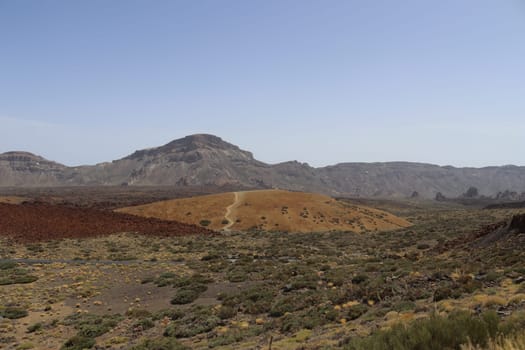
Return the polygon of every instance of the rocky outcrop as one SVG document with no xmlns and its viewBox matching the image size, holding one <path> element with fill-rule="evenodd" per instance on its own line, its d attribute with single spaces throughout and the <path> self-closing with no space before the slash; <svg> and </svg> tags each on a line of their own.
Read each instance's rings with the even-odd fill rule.
<svg viewBox="0 0 525 350">
<path fill-rule="evenodd" d="M 502 222 L 494 225 L 488 226 L 478 234 L 477 240 L 473 243 L 475 247 L 484 247 L 498 243 L 509 241 L 513 240 L 519 234 L 525 233 L 525 214 L 521 214 L 515 215 L 507 222 Z"/>
<path fill-rule="evenodd" d="M 0 186 L 32 186 L 36 185 L 45 186 L 55 186 L 64 183 L 67 167 L 61 164 L 47 160 L 44 158 L 28 152 L 7 152 L 0 155 Z"/>
<path fill-rule="evenodd" d="M 525 233 L 525 214 L 518 214 L 520 215 L 515 215 L 511 220 L 508 227 L 509 232 L 518 233 Z"/>
</svg>

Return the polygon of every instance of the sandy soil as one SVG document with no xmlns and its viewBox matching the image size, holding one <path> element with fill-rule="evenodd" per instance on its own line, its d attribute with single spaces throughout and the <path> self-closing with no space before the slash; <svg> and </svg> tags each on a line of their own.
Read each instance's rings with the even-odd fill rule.
<svg viewBox="0 0 525 350">
<path fill-rule="evenodd" d="M 208 228 L 215 230 L 220 230 L 227 224 L 225 216 L 228 206 L 234 202 L 235 196 L 233 192 L 226 193 L 163 201 L 132 207 L 128 207 L 116 210 L 118 212 L 126 213 L 146 217 L 151 217 L 166 220 L 175 220 L 181 222 L 200 225 L 204 221 L 210 221 Z"/>
</svg>

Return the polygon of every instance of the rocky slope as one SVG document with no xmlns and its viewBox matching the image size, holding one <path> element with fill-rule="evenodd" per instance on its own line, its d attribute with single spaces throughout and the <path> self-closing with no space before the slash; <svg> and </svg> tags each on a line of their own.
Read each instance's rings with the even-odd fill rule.
<svg viewBox="0 0 525 350">
<path fill-rule="evenodd" d="M 252 154 L 215 136 L 199 134 L 176 140 L 160 147 L 137 151 L 122 159 L 90 166 L 68 167 L 25 152 L 11 152 L 0 154 L 0 186 L 120 185 L 219 186 L 227 185 L 252 188 L 279 188 L 300 191 L 318 192 L 336 196 L 389 197 L 409 197 L 415 192 L 421 197 L 432 198 L 439 192 L 448 197 L 456 197 L 472 186 L 476 187 L 481 195 L 493 196 L 508 190 L 520 193 L 525 191 L 525 167 L 510 166 L 478 168 L 458 168 L 418 163 L 399 162 L 379 163 L 345 163 L 319 168 L 313 168 L 307 164 L 294 161 L 271 165 L 255 160 Z"/>
</svg>

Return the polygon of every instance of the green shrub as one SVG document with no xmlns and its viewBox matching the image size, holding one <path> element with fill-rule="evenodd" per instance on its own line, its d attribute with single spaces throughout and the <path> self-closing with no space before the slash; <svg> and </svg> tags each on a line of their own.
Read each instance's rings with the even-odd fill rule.
<svg viewBox="0 0 525 350">
<path fill-rule="evenodd" d="M 209 252 L 208 254 L 203 256 L 201 259 L 201 261 L 209 261 L 216 260 L 221 258 L 221 255 L 219 253 L 215 252 Z"/>
<path fill-rule="evenodd" d="M 210 225 L 212 223 L 210 222 L 212 221 L 208 220 L 204 219 L 206 220 L 202 220 L 199 222 L 201 226 L 206 227 Z"/>
<path fill-rule="evenodd" d="M 41 329 L 42 329 L 42 323 L 36 323 L 34 324 L 29 326 L 27 330 L 28 333 L 32 333 L 37 331 Z"/>
<path fill-rule="evenodd" d="M 145 330 L 153 328 L 155 325 L 155 323 L 149 318 L 144 318 L 142 319 L 141 319 L 134 324 L 134 328 L 139 327 L 143 330 Z"/>
<path fill-rule="evenodd" d="M 117 326 L 119 322 L 124 318 L 119 315 L 110 315 L 102 316 L 90 314 L 74 314 L 76 315 L 69 316 L 64 320 L 64 324 L 72 326 L 79 331 L 77 335 L 84 337 L 90 338 L 94 338 L 102 335 L 106 333 L 113 328 Z"/>
<path fill-rule="evenodd" d="M 200 293 L 199 291 L 194 289 L 188 288 L 182 288 L 177 291 L 175 295 L 171 300 L 171 304 L 176 305 L 180 305 L 192 303 L 194 301 L 199 297 Z"/>
<path fill-rule="evenodd" d="M 451 289 L 447 287 L 440 287 L 434 292 L 433 301 L 438 302 L 436 301 L 440 301 L 446 299 L 448 299 L 452 297 L 453 293 L 452 289 Z"/>
<path fill-rule="evenodd" d="M 0 262 L 0 270 L 4 270 L 11 269 L 15 268 L 17 265 L 18 264 L 12 261 L 2 261 L 4 262 Z"/>
<path fill-rule="evenodd" d="M 361 274 L 360 275 L 356 275 L 356 276 L 352 278 L 352 283 L 355 284 L 360 284 L 368 280 L 368 276 Z"/>
<path fill-rule="evenodd" d="M 272 306 L 269 312 L 269 316 L 274 317 L 280 317 L 288 313 L 289 313 L 305 309 L 310 307 L 315 306 L 321 303 L 321 295 L 314 292 L 309 291 L 298 295 L 290 295 L 278 297 Z"/>
<path fill-rule="evenodd" d="M 152 317 L 152 316 L 151 312 L 145 309 L 131 309 L 126 312 L 126 316 L 134 318 L 143 318 Z"/>
<path fill-rule="evenodd" d="M 227 276 L 228 281 L 233 283 L 237 283 L 246 281 L 248 276 L 246 272 L 240 271 L 231 271 Z"/>
<path fill-rule="evenodd" d="M 270 311 L 273 302 L 277 293 L 268 286 L 264 285 L 247 288 L 238 294 L 222 296 L 223 306 L 237 307 L 240 306 L 242 312 L 254 315 L 265 313 Z"/>
<path fill-rule="evenodd" d="M 178 342 L 176 339 L 164 337 L 165 338 L 146 339 L 140 344 L 131 348 L 131 350 L 185 350 L 189 349 Z"/>
<path fill-rule="evenodd" d="M 0 316 L 9 319 L 17 319 L 25 317 L 28 315 L 28 312 L 24 309 L 19 308 L 15 307 L 7 307 L 3 309 L 0 309 Z"/>
<path fill-rule="evenodd" d="M 167 273 L 162 273 L 158 278 L 154 279 L 154 282 L 157 287 L 162 287 L 166 286 L 171 285 L 175 282 L 178 277 L 175 273 L 169 272 L 165 272 Z"/>
<path fill-rule="evenodd" d="M 212 311 L 210 307 L 196 306 L 186 312 L 183 317 L 175 320 L 165 329 L 164 335 L 170 337 L 181 338 L 192 337 L 199 334 L 208 332 L 214 329 L 219 324 L 220 320 Z"/>
<path fill-rule="evenodd" d="M 158 312 L 153 316 L 153 320 L 160 320 L 166 317 L 171 320 L 177 320 L 183 317 L 186 313 L 185 311 L 178 309 L 168 309 L 166 310 L 162 310 Z"/>
<path fill-rule="evenodd" d="M 349 320 L 353 320 L 358 318 L 364 314 L 368 311 L 368 307 L 366 305 L 362 304 L 357 304 L 359 305 L 355 305 L 349 308 L 346 314 L 346 315 Z"/>
<path fill-rule="evenodd" d="M 255 327 L 251 327 L 247 329 L 242 329 L 230 328 L 226 333 L 220 334 L 216 337 L 209 340 L 208 345 L 209 348 L 213 348 L 219 346 L 224 346 L 240 342 L 244 339 L 260 335 L 264 329 L 260 325 Z"/>
<path fill-rule="evenodd" d="M 71 338 L 65 342 L 63 346 L 62 345 L 61 350 L 79 350 L 90 349 L 94 346 L 96 342 L 95 339 L 78 335 L 76 335 Z"/>
<path fill-rule="evenodd" d="M 488 340 L 496 336 L 498 332 L 498 324 L 499 320 L 496 314 L 491 312 L 485 314 L 480 317 L 472 315 L 467 312 L 457 312 L 445 317 L 433 315 L 428 319 L 424 320 L 419 320 L 408 325 L 399 324 L 388 330 L 377 332 L 366 338 L 357 339 L 353 339 L 346 345 L 344 349 L 349 350 L 367 350 L 371 349 L 378 350 L 432 350 L 455 349 L 459 350 L 461 346 L 470 340 L 474 345 L 485 346 Z"/>
<path fill-rule="evenodd" d="M 0 285 L 22 284 L 31 283 L 38 279 L 36 276 L 30 275 L 26 269 L 18 268 L 16 263 L 9 261 L 0 263 Z"/>
<path fill-rule="evenodd" d="M 332 282 L 334 286 L 342 286 L 349 278 L 348 272 L 342 269 L 330 269 L 328 265 L 328 269 L 327 272 L 325 276 L 328 282 Z M 321 267 L 322 271 L 323 267 Z"/>
<path fill-rule="evenodd" d="M 280 330 L 285 333 L 298 331 L 302 329 L 310 329 L 334 322 L 338 319 L 339 315 L 331 306 L 316 306 L 294 313 L 288 314 L 281 318 Z"/>
<path fill-rule="evenodd" d="M 233 307 L 229 306 L 223 306 L 219 309 L 218 313 L 218 317 L 221 319 L 229 319 L 234 317 L 237 313 L 237 309 Z"/>
<path fill-rule="evenodd" d="M 155 280 L 156 279 L 152 276 L 147 276 L 149 277 L 146 277 L 141 280 L 141 284 L 153 283 Z"/>
<path fill-rule="evenodd" d="M 400 312 L 407 311 L 411 311 L 415 309 L 416 309 L 416 305 L 414 302 L 410 301 L 402 301 L 400 302 L 395 304 L 392 309 L 395 311 Z"/>
</svg>

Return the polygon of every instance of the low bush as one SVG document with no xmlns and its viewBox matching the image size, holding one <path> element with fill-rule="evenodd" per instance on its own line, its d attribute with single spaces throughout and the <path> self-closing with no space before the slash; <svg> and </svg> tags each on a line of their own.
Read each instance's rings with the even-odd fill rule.
<svg viewBox="0 0 525 350">
<path fill-rule="evenodd" d="M 182 305 L 191 303 L 197 299 L 201 293 L 200 291 L 196 289 L 186 288 L 182 288 L 177 291 L 175 295 L 171 300 L 171 304 L 176 305 Z"/>
<path fill-rule="evenodd" d="M 331 306 L 314 306 L 296 313 L 287 314 L 279 320 L 281 331 L 286 333 L 291 332 L 296 332 L 302 329 L 313 329 L 320 326 L 337 321 L 339 314 Z"/>
<path fill-rule="evenodd" d="M 141 330 L 145 330 L 153 328 L 155 325 L 155 323 L 149 318 L 144 318 L 142 319 L 141 319 L 134 324 L 134 328 L 140 328 Z"/>
<path fill-rule="evenodd" d="M 32 333 L 37 331 L 41 329 L 42 329 L 43 326 L 42 323 L 37 323 L 30 325 L 27 330 L 28 333 Z"/>
<path fill-rule="evenodd" d="M 38 278 L 36 276 L 30 275 L 26 269 L 18 268 L 18 264 L 10 261 L 0 263 L 0 285 L 23 284 L 35 282 Z"/>
<path fill-rule="evenodd" d="M 358 304 L 358 305 L 351 306 L 346 313 L 346 318 L 350 320 L 353 320 L 358 318 L 364 314 L 368 311 L 368 307 L 366 305 L 362 304 Z"/>
<path fill-rule="evenodd" d="M 223 306 L 219 309 L 218 313 L 218 317 L 224 320 L 224 319 L 228 319 L 232 318 L 237 314 L 237 310 L 235 307 L 227 306 Z"/>
<path fill-rule="evenodd" d="M 79 350 L 90 349 L 94 346 L 96 342 L 94 338 L 77 335 L 71 338 L 65 342 L 63 346 L 62 345 L 61 350 Z"/>
<path fill-rule="evenodd" d="M 209 307 L 197 306 L 189 310 L 184 316 L 173 321 L 165 330 L 164 335 L 169 337 L 182 338 L 192 337 L 199 334 L 208 332 L 214 329 L 219 324 L 220 320 Z"/>
<path fill-rule="evenodd" d="M 224 306 L 236 307 L 240 307 L 241 311 L 250 314 L 255 315 L 269 312 L 276 296 L 277 292 L 268 286 L 264 285 L 249 288 L 237 294 L 225 296 L 222 297 Z"/>
<path fill-rule="evenodd" d="M 206 227 L 210 225 L 211 223 L 211 221 L 209 220 L 202 220 L 199 222 L 201 226 Z"/>
<path fill-rule="evenodd" d="M 176 339 L 164 337 L 163 338 L 147 339 L 138 345 L 131 348 L 131 350 L 185 350 L 190 349 L 180 343 Z"/>
<path fill-rule="evenodd" d="M 257 326 L 244 329 L 232 328 L 212 339 L 208 343 L 208 347 L 211 348 L 233 344 L 241 341 L 244 339 L 260 335 L 264 330 L 262 326 Z"/>
<path fill-rule="evenodd" d="M 360 284 L 368 280 L 368 276 L 364 275 L 360 274 L 362 275 L 357 275 L 353 277 L 351 281 L 352 281 L 353 284 Z"/>
<path fill-rule="evenodd" d="M 494 338 L 498 333 L 499 317 L 491 311 L 480 316 L 474 316 L 467 312 L 455 312 L 446 317 L 436 315 L 432 315 L 429 319 L 419 320 L 408 325 L 399 324 L 388 330 L 381 331 L 377 332 L 366 338 L 357 339 L 353 339 L 346 345 L 344 349 L 349 350 L 416 350 L 423 349 L 427 350 L 460 349 L 461 345 L 465 344 L 469 341 L 478 346 L 485 346 L 490 338 Z"/>
<path fill-rule="evenodd" d="M 63 323 L 69 326 L 73 326 L 77 331 L 77 335 L 71 338 L 62 346 L 62 350 L 76 350 L 89 349 L 94 346 L 95 342 L 94 338 L 98 337 L 106 333 L 116 326 L 124 318 L 119 315 L 111 315 L 101 316 L 90 314 L 74 314 L 66 318 Z"/>
<path fill-rule="evenodd" d="M 17 319 L 25 317 L 28 315 L 28 312 L 24 309 L 16 307 L 7 307 L 3 309 L 0 309 L 0 316 L 9 319 Z"/>
</svg>

